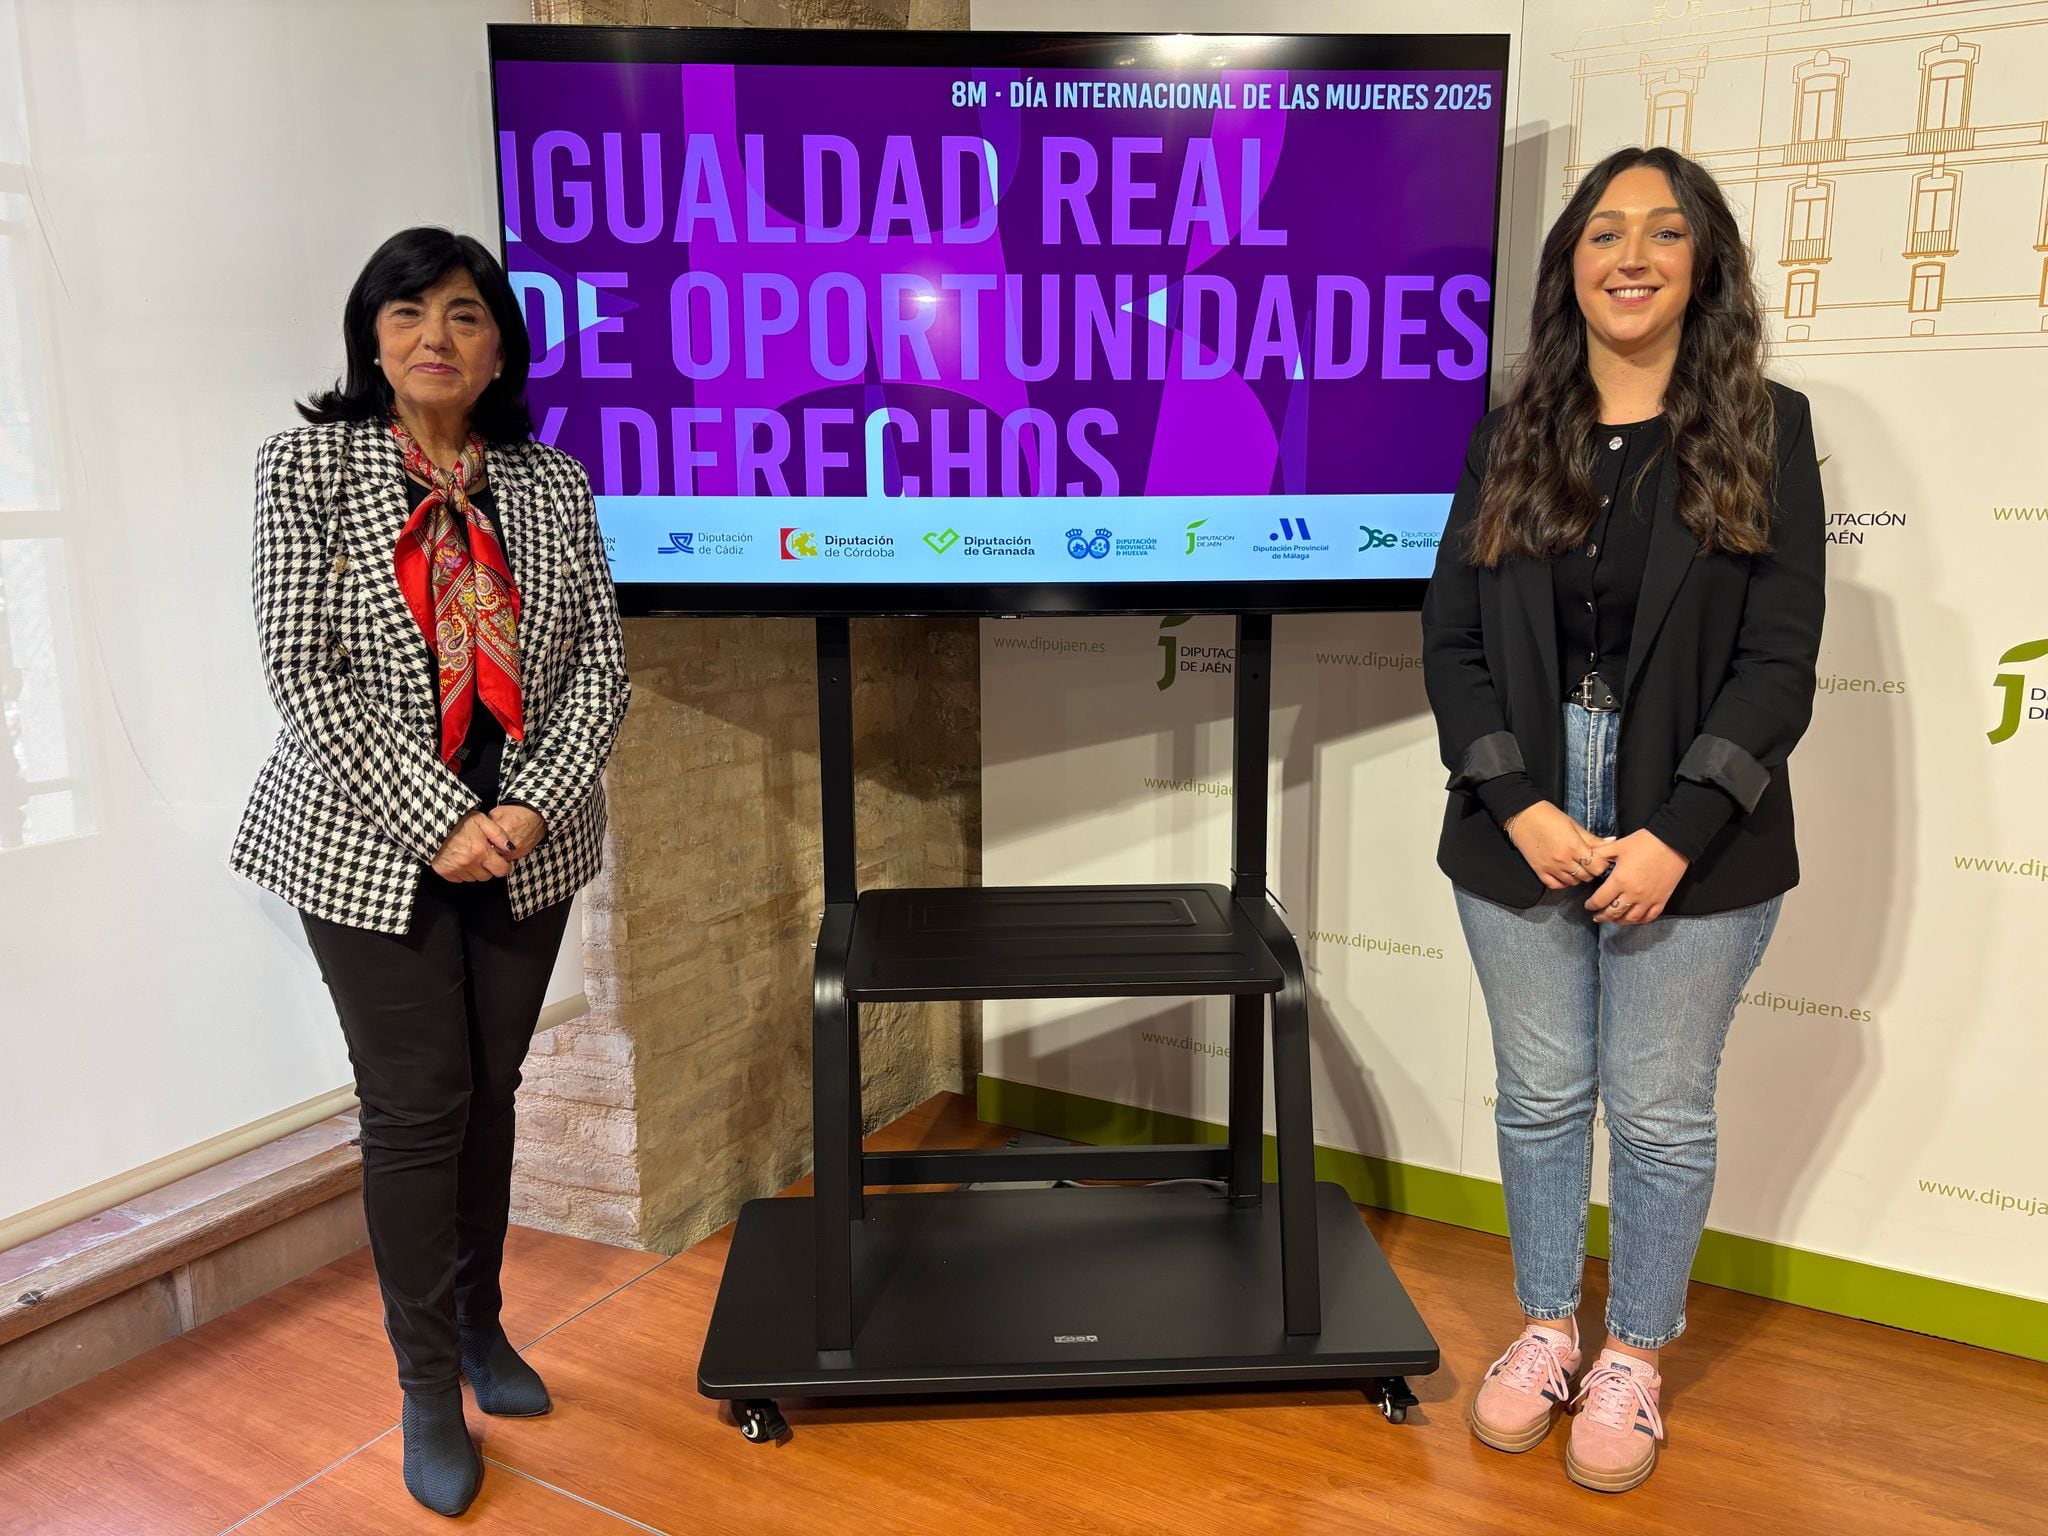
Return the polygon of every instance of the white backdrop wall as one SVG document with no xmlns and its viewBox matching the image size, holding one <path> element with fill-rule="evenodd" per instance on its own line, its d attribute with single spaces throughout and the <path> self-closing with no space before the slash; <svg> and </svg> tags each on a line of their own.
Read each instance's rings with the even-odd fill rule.
<svg viewBox="0 0 2048 1536">
<path fill-rule="evenodd" d="M 1739 1013 L 1722 1076 L 1722 1166 L 1711 1229 L 1853 1263 L 1864 1296 L 1891 1287 L 1891 1318 L 1946 1332 L 1964 1307 L 2002 1319 L 1976 1336 L 2048 1359 L 2048 1273 L 2048 1137 L 2038 1105 L 2048 1066 L 2039 958 L 2048 927 L 2048 655 L 2047 635 L 2048 467 L 2038 422 L 2048 380 L 2048 4 L 1882 0 L 1746 5 L 1616 0 L 1502 6 L 1038 4 L 977 0 L 975 22 L 988 28 L 1510 30 L 1516 49 L 1499 366 L 1524 335 L 1536 242 L 1587 165 L 1656 125 L 1716 171 L 1745 225 L 1771 316 L 1775 374 L 1812 396 L 1831 524 L 1830 607 L 1814 726 L 1793 760 L 1805 877 Z M 1272 883 L 1302 941 L 1315 1009 L 1317 1140 L 1326 1147 L 1496 1181 L 1490 1033 L 1434 847 L 1443 797 L 1412 615 L 1283 618 L 1276 626 Z M 990 884 L 1226 877 L 1230 620 L 991 621 L 983 629 L 984 879 Z M 1228 1016 L 1220 1005 L 989 1003 L 985 1068 L 993 1078 L 1221 1122 Z M 1991 1296 L 1891 1283 L 1901 1274 L 1955 1282 Z M 2024 706 L 2001 740 L 2006 699 Z"/>
<path fill-rule="evenodd" d="M 257 664 L 248 583 L 252 466 L 261 438 L 296 421 L 290 402 L 339 373 L 341 301 L 374 244 L 409 223 L 443 223 L 496 244 L 484 25 L 530 19 L 524 0 L 0 0 L 0 701 L 0 1221 L 349 1085 L 351 1069 L 293 912 L 230 875 L 224 860 L 243 798 L 277 725 Z M 581 994 L 580 953 L 569 944 L 550 998 Z"/>
</svg>

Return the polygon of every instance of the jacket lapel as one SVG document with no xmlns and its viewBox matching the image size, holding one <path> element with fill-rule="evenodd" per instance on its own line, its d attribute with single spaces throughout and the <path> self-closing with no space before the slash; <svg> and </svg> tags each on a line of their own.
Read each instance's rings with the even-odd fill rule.
<svg viewBox="0 0 2048 1536">
<path fill-rule="evenodd" d="M 487 452 L 488 477 L 520 600 L 518 633 L 521 683 L 529 720 L 534 719 L 534 695 L 542 670 L 538 664 L 554 626 L 552 610 L 559 584 L 554 577 L 561 558 L 552 509 L 543 503 L 523 452 L 517 449 L 489 448 Z"/>
<path fill-rule="evenodd" d="M 353 423 L 346 427 L 348 457 L 336 513 L 346 556 L 358 573 L 357 586 L 390 655 L 417 662 L 396 668 L 403 682 L 403 706 L 418 724 L 438 738 L 439 718 L 431 668 L 422 652 L 425 642 L 400 589 L 395 570 L 397 539 L 409 516 L 401 451 L 392 436 L 374 423 Z"/>
<path fill-rule="evenodd" d="M 1656 638 L 1687 575 L 1697 561 L 1700 550 L 1698 541 L 1676 514 L 1677 478 L 1668 447 L 1659 466 L 1650 544 L 1631 637 L 1624 697 L 1634 699 L 1637 681 Z"/>
<path fill-rule="evenodd" d="M 358 575 L 358 588 L 389 654 L 418 661 L 418 665 L 399 665 L 405 711 L 421 729 L 438 741 L 439 702 L 434 693 L 432 669 L 422 654 L 423 638 L 397 582 L 394 560 L 398 537 L 409 516 L 402 456 L 395 439 L 373 422 L 347 425 L 347 463 L 336 505 L 342 548 Z M 553 630 L 562 584 L 556 577 L 564 556 L 552 509 L 543 502 L 521 451 L 487 448 L 487 473 L 520 599 L 521 686 L 526 695 L 528 721 L 535 720 L 545 669 L 539 664 Z"/>
</svg>

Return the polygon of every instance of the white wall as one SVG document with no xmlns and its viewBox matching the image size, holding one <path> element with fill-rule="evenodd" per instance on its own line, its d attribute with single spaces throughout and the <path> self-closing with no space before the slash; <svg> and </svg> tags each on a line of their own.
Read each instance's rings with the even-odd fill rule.
<svg viewBox="0 0 2048 1536">
<path fill-rule="evenodd" d="M 1775 374 L 1811 395 L 1833 532 L 1823 694 L 1793 765 L 1805 874 L 1736 1020 L 1721 1082 L 1722 1163 L 1710 1224 L 1715 1230 L 2048 1301 L 2048 1060 L 2039 960 L 2048 922 L 2048 658 L 2003 663 L 2006 652 L 2047 638 L 2048 472 L 2038 419 L 2048 392 L 2048 171 L 2039 83 L 2048 67 L 2048 3 L 1980 0 L 1755 6 L 1708 0 L 1697 18 L 1647 0 L 1608 0 L 1521 6 L 1045 4 L 976 0 L 976 22 L 991 27 L 1513 30 L 1517 65 L 1502 352 L 1519 346 L 1537 242 L 1586 164 L 1646 133 L 1650 89 L 1697 77 L 1685 145 L 1714 168 L 1744 224 L 1770 311 Z M 1443 800 L 1412 615 L 1285 618 L 1276 625 L 1272 882 L 1303 945 L 1315 1014 L 1317 1138 L 1326 1145 L 1496 1179 L 1490 1031 L 1433 849 Z M 1162 693 L 1156 620 L 984 624 L 984 879 L 990 884 L 1222 877 L 1227 868 L 1229 676 L 1186 675 Z M 1229 1039 L 1221 1007 L 989 1003 L 986 1070 L 1003 1078 L 1221 1121 L 1225 1064 L 1200 1050 Z M 1813 175 L 1834 185 L 1826 250 L 1796 244 L 1788 208 L 1809 172 L 1793 139 L 1799 78 L 1821 58 L 1848 62 L 1837 148 Z M 1916 147 L 1923 52 L 1977 49 L 1968 141 Z M 1948 239 L 1916 238 L 1917 176 L 1938 173 L 1936 153 L 1963 184 Z M 2018 675 L 2040 713 L 1995 744 L 2004 676 Z M 1945 249 L 1941 292 L 1914 294 L 1915 245 Z M 1184 645 L 1229 645 L 1228 620 L 1200 618 L 1173 632 Z M 997 637 L 1100 641 L 1100 652 L 997 647 Z M 1788 313 L 1798 272 L 1815 273 L 1816 312 Z"/>
<path fill-rule="evenodd" d="M 348 1084 L 351 1071 L 293 912 L 230 875 L 224 861 L 243 798 L 277 725 L 256 661 L 248 581 L 252 462 L 261 438 L 296 421 L 290 401 L 338 375 L 343 296 L 372 247 L 400 226 L 441 222 L 496 244 L 484 25 L 531 18 L 524 0 L 89 0 L 0 0 L 0 583 L 14 682 L 0 651 L 0 690 L 11 690 L 14 776 L 0 790 L 0 1220 Z M 553 996 L 580 993 L 580 959 L 571 943 Z"/>
</svg>

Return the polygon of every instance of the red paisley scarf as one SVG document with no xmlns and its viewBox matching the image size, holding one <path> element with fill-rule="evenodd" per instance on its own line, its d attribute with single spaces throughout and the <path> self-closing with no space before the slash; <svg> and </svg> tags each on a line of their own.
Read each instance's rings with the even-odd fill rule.
<svg viewBox="0 0 2048 1536">
<path fill-rule="evenodd" d="M 512 740 L 523 740 L 518 627 L 520 599 L 502 546 L 487 515 L 470 502 L 466 489 L 481 479 L 484 467 L 483 442 L 472 433 L 451 473 L 434 465 L 402 423 L 394 419 L 389 428 L 401 448 L 405 470 L 432 489 L 400 531 L 394 565 L 400 590 L 438 661 L 442 761 L 452 765 L 466 738 L 476 701 L 480 698 Z M 467 528 L 466 542 L 456 524 L 458 514 Z"/>
</svg>

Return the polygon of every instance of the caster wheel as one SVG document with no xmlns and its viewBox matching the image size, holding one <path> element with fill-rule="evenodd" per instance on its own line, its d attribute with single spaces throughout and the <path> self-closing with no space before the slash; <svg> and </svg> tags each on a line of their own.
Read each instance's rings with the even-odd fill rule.
<svg viewBox="0 0 2048 1536">
<path fill-rule="evenodd" d="M 754 1444 L 775 1444 L 789 1437 L 791 1429 L 772 1400 L 742 1400 L 732 1404 L 733 1418 L 745 1439 Z"/>
<path fill-rule="evenodd" d="M 1409 1389 L 1404 1377 L 1379 1378 L 1374 1385 L 1373 1394 L 1385 1419 L 1392 1424 L 1406 1423 L 1408 1409 L 1417 1406 L 1419 1401 Z"/>
</svg>

